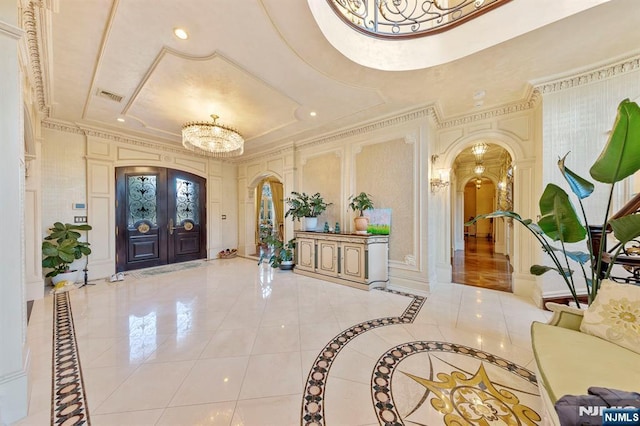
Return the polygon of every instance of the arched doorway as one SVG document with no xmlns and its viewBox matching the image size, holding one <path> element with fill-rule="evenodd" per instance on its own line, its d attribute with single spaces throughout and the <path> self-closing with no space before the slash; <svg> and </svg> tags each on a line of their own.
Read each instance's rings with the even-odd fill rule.
<svg viewBox="0 0 640 426">
<path fill-rule="evenodd" d="M 281 240 L 284 238 L 284 190 L 282 182 L 277 178 L 273 176 L 262 178 L 255 186 L 255 215 L 254 219 L 256 232 L 255 233 L 255 245 L 256 249 L 255 253 L 256 257 L 261 255 L 261 250 L 267 249 L 266 244 L 268 237 L 271 236 Z"/>
<path fill-rule="evenodd" d="M 457 236 L 459 240 L 455 246 L 452 262 L 452 282 L 504 291 L 512 291 L 512 270 L 510 260 L 511 246 L 509 224 L 501 218 L 479 220 L 471 225 L 463 225 L 477 216 L 500 210 L 511 210 L 513 161 L 510 154 L 499 145 L 481 141 L 477 141 L 459 153 L 455 160 L 453 169 L 458 179 L 459 185 L 457 191 L 462 192 L 463 202 L 461 208 L 463 212 L 454 212 L 453 216 L 464 223 L 455 227 L 464 230 L 463 235 Z"/>
</svg>

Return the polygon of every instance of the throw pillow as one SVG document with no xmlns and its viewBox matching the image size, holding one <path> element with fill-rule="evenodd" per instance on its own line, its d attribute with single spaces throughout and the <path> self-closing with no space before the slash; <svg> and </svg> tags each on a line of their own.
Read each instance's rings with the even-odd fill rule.
<svg viewBox="0 0 640 426">
<path fill-rule="evenodd" d="M 596 336 L 640 354 L 640 286 L 616 283 L 608 280 L 604 280 L 594 301 L 585 312 L 580 330 L 585 333 Z"/>
</svg>

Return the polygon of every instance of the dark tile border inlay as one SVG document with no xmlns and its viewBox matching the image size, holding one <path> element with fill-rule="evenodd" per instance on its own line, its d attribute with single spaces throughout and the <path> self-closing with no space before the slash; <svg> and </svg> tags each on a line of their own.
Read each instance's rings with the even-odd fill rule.
<svg viewBox="0 0 640 426">
<path fill-rule="evenodd" d="M 51 425 L 90 425 L 90 420 L 88 406 L 86 398 L 71 308 L 68 292 L 54 294 L 53 320 L 52 391 Z"/>
<path fill-rule="evenodd" d="M 459 344 L 436 341 L 415 341 L 401 344 L 391 349 L 380 357 L 373 372 L 371 384 L 372 390 L 372 398 L 374 403 L 376 414 L 381 425 L 390 426 L 404 425 L 395 407 L 391 390 L 391 382 L 393 374 L 400 361 L 409 356 L 425 352 L 443 352 L 454 353 L 471 357 L 491 364 L 508 371 L 537 386 L 537 380 L 533 372 L 508 360 L 481 350 Z"/>
<path fill-rule="evenodd" d="M 324 407 L 324 393 L 329 371 L 338 353 L 354 338 L 367 331 L 380 327 L 391 325 L 412 323 L 427 298 L 407 293 L 386 289 L 379 290 L 412 298 L 412 301 L 400 317 L 389 317 L 374 319 L 357 324 L 345 330 L 332 339 L 321 351 L 315 360 L 307 379 L 303 396 L 301 419 L 301 426 L 319 426 L 325 424 Z"/>
</svg>

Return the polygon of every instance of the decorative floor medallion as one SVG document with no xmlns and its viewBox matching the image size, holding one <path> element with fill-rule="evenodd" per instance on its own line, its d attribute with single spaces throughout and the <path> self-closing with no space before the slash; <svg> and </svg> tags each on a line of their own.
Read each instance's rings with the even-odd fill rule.
<svg viewBox="0 0 640 426">
<path fill-rule="evenodd" d="M 508 360 L 474 348 L 452 343 L 432 341 L 417 341 L 396 346 L 380 357 L 372 376 L 372 397 L 380 424 L 387 425 L 400 425 L 404 424 L 423 425 L 443 424 L 448 425 L 538 425 L 542 418 L 535 409 L 542 409 L 534 373 Z"/>
<path fill-rule="evenodd" d="M 326 383 L 331 366 L 339 353 L 351 340 L 365 332 L 376 328 L 391 325 L 412 323 L 427 298 L 406 293 L 385 289 L 379 289 L 387 292 L 413 298 L 411 302 L 401 316 L 374 319 L 354 325 L 333 338 L 321 351 L 315 360 L 307 379 L 303 396 L 302 419 L 301 423 L 306 426 L 324 425 L 324 395 Z"/>
<path fill-rule="evenodd" d="M 53 361 L 52 402 L 51 425 L 89 425 L 90 423 L 88 407 L 85 396 L 82 374 L 69 296 L 68 292 L 55 294 L 53 298 L 54 307 L 53 312 Z"/>
</svg>

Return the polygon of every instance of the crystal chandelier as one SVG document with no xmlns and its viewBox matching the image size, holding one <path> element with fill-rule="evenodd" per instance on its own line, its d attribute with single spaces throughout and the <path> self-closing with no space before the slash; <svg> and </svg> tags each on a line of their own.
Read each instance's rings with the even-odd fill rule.
<svg viewBox="0 0 640 426">
<path fill-rule="evenodd" d="M 485 169 L 485 167 L 481 164 L 477 164 L 474 168 L 474 173 L 480 177 L 484 173 Z"/>
<path fill-rule="evenodd" d="M 484 154 L 485 154 L 488 148 L 487 144 L 483 142 L 475 144 L 471 149 L 471 153 L 472 152 L 476 159 L 476 162 L 482 162 Z"/>
<path fill-rule="evenodd" d="M 217 157 L 230 157 L 242 155 L 244 150 L 244 139 L 238 132 L 231 128 L 217 123 L 218 115 L 211 115 L 213 122 L 189 122 L 184 125 L 182 129 L 182 143 L 184 147 L 199 154 Z"/>
</svg>

